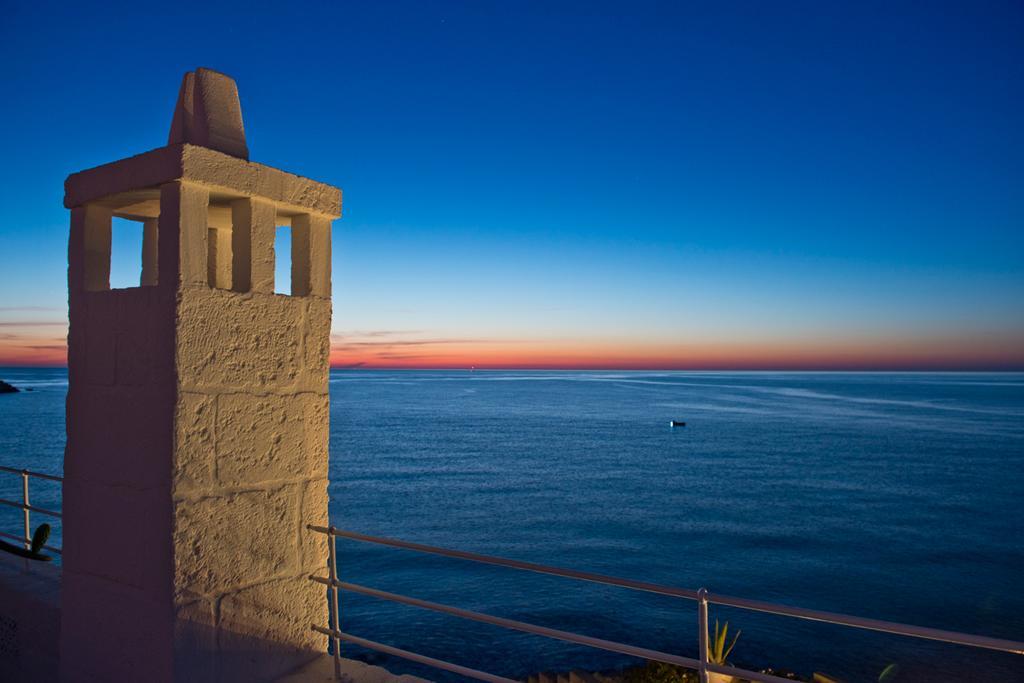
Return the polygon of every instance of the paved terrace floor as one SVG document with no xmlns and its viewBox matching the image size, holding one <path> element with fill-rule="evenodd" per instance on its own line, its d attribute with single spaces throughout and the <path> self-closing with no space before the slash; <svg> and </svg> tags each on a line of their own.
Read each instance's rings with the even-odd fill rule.
<svg viewBox="0 0 1024 683">
<path fill-rule="evenodd" d="M 344 680 L 350 683 L 429 683 L 428 680 L 409 675 L 396 676 L 383 668 L 348 659 L 342 659 L 342 673 Z M 327 683 L 335 681 L 334 673 L 333 658 L 325 654 L 302 669 L 290 675 L 278 679 L 275 683 Z"/>
<path fill-rule="evenodd" d="M 59 641 L 60 617 L 61 575 L 60 566 L 21 559 L 0 551 L 0 681 L 7 683 L 47 683 L 59 681 L 59 662 L 55 650 Z M 341 659 L 345 683 L 429 683 L 424 679 L 407 675 L 397 676 L 380 667 L 349 659 Z M 333 658 L 326 654 L 300 669 L 277 679 L 274 683 L 326 683 L 335 681 Z"/>
</svg>

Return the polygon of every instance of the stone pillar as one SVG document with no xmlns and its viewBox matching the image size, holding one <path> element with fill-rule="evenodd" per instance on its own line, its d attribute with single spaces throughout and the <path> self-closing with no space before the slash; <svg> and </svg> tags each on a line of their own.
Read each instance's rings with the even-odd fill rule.
<svg viewBox="0 0 1024 683">
<path fill-rule="evenodd" d="M 157 251 L 158 237 L 158 219 L 145 219 L 143 226 L 142 263 L 141 286 L 156 286 L 158 279 Z"/>
<path fill-rule="evenodd" d="M 275 287 L 275 255 L 274 255 L 276 212 L 273 204 L 264 200 L 253 198 L 245 198 L 231 202 L 233 268 L 232 272 L 233 290 L 241 292 L 252 291 L 262 293 L 274 293 Z"/>
<path fill-rule="evenodd" d="M 69 255 L 69 353 L 68 436 L 64 488 L 64 567 L 60 653 L 62 678 L 69 681 L 154 681 L 271 680 L 326 650 L 326 639 L 310 631 L 310 623 L 327 624 L 326 591 L 306 578 L 324 568 L 327 541 L 304 527 L 327 524 L 328 364 L 330 322 L 330 224 L 340 213 L 341 195 L 337 189 L 186 142 L 70 176 L 64 203 L 73 210 Z M 143 287 L 109 290 L 110 219 L 114 215 L 145 219 Z M 274 294 L 274 226 L 283 223 L 300 232 L 302 260 L 293 270 L 293 296 Z M 195 98 L 205 77 L 202 69 L 192 77 Z M 230 217 L 230 227 L 214 226 L 213 214 Z M 174 116 L 179 128 L 192 126 L 185 112 Z"/>
</svg>

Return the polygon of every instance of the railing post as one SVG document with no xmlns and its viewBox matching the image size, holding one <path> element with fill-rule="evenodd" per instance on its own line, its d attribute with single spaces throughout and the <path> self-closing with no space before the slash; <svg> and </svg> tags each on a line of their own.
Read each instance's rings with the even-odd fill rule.
<svg viewBox="0 0 1024 683">
<path fill-rule="evenodd" d="M 341 680 L 340 639 L 336 634 L 340 632 L 339 607 L 339 596 L 336 554 L 336 538 L 334 534 L 335 529 L 333 525 L 328 528 L 329 572 L 329 577 L 331 581 L 330 596 L 330 604 L 332 624 L 332 634 L 331 638 L 332 644 L 334 668 L 334 676 L 336 680 Z"/>
<path fill-rule="evenodd" d="M 700 683 L 709 683 L 709 677 L 707 668 L 709 655 L 708 638 L 708 610 L 707 589 L 702 587 L 698 591 L 698 642 L 700 667 L 698 672 L 698 676 Z"/>
<path fill-rule="evenodd" d="M 29 475 L 27 470 L 21 471 L 22 481 L 23 504 L 24 540 L 24 546 L 26 550 L 31 549 L 31 534 L 30 511 L 28 507 L 30 503 L 29 494 Z"/>
</svg>

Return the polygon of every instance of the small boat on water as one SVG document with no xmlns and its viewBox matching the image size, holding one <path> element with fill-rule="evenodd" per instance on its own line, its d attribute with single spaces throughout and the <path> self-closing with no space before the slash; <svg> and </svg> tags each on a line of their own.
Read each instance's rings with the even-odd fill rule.
<svg viewBox="0 0 1024 683">
<path fill-rule="evenodd" d="M 687 422 L 683 421 L 671 420 L 670 422 L 670 426 L 673 427 L 685 427 Z"/>
</svg>

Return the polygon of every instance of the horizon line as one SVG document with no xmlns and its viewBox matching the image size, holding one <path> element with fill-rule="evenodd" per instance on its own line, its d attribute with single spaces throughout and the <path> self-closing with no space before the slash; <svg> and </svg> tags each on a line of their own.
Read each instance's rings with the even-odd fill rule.
<svg viewBox="0 0 1024 683">
<path fill-rule="evenodd" d="M 624 366 L 538 366 L 520 365 L 498 366 L 407 366 L 332 364 L 328 370 L 419 371 L 453 371 L 476 372 L 527 371 L 592 371 L 615 372 L 791 372 L 818 373 L 1024 373 L 1024 365 L 963 367 L 915 367 L 911 366 L 901 367 L 868 366 L 862 367 L 826 366 L 805 367 L 795 366 L 760 367 L 726 366 L 705 367 Z M 21 369 L 67 369 L 67 364 L 0 364 L 0 368 Z"/>
</svg>

